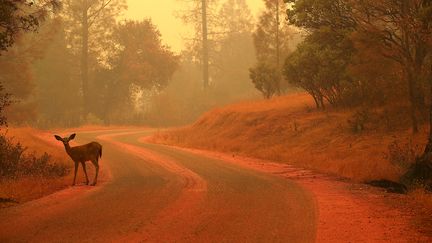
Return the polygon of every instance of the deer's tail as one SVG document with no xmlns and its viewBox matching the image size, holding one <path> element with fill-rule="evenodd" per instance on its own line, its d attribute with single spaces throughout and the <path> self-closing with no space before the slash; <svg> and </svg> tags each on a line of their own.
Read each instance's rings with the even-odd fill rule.
<svg viewBox="0 0 432 243">
<path fill-rule="evenodd" d="M 100 148 L 99 155 L 100 159 L 102 156 L 102 146 Z"/>
</svg>

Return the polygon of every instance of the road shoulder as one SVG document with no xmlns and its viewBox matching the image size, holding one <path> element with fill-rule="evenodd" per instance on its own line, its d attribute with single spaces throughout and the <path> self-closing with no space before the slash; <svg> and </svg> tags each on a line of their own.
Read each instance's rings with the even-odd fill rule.
<svg viewBox="0 0 432 243">
<path fill-rule="evenodd" d="M 380 189 L 373 188 L 363 184 L 353 183 L 347 180 L 295 167 L 291 165 L 217 152 L 171 146 L 170 147 L 207 157 L 218 159 L 244 167 L 262 172 L 268 173 L 294 181 L 312 193 L 315 197 L 319 214 L 317 225 L 317 242 L 425 242 L 432 242 L 432 236 L 429 228 L 421 223 L 418 210 L 412 208 L 406 195 L 388 194 Z M 141 142 L 147 142 L 143 138 Z"/>
</svg>

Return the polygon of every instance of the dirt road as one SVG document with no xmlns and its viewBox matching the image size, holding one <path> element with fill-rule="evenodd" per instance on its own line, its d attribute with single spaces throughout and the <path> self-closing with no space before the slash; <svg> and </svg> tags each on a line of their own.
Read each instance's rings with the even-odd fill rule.
<svg viewBox="0 0 432 243">
<path fill-rule="evenodd" d="M 136 242 L 302 242 L 314 242 L 316 238 L 317 209 L 314 196 L 302 187 L 292 181 L 267 173 L 258 172 L 220 159 L 215 159 L 184 151 L 162 146 L 140 143 L 140 138 L 150 131 L 117 131 L 82 132 L 78 136 L 78 144 L 96 140 L 103 144 L 103 156 L 100 163 L 104 169 L 101 182 L 95 187 L 79 185 L 41 199 L 0 211 L 0 242 L 102 242 L 113 241 Z M 84 182 L 83 174 L 80 169 L 78 176 Z"/>
</svg>

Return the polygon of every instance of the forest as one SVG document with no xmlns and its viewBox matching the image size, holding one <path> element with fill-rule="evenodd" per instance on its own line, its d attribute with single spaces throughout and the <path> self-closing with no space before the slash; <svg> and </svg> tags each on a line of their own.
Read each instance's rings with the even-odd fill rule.
<svg viewBox="0 0 432 243">
<path fill-rule="evenodd" d="M 163 22 L 155 15 L 149 16 L 148 2 L 133 0 L 0 0 L 0 219 L 0 241 L 64 241 L 66 236 L 69 241 L 145 241 L 155 239 L 164 242 L 202 241 L 228 242 L 391 242 L 399 238 L 404 242 L 429 242 L 432 237 L 432 31 L 432 0 L 169 0 L 152 3 L 171 18 Z M 181 49 L 169 41 L 172 36 L 182 37 Z M 130 16 L 130 6 L 143 15 L 138 18 Z M 76 233 L 84 223 L 86 234 Z M 87 176 L 86 164 L 90 161 L 92 165 Z M 51 209 L 42 215 L 40 208 Z"/>
<path fill-rule="evenodd" d="M 232 101 L 256 96 L 253 86 L 266 98 L 302 89 L 312 96 L 319 110 L 327 106 L 346 107 L 392 106 L 402 109 L 410 118 L 413 131 L 418 131 L 418 123 L 426 120 L 430 102 L 431 62 L 430 1 L 269 1 L 265 1 L 265 8 L 256 21 L 245 1 L 208 1 L 205 35 L 202 26 L 201 1 L 196 1 L 181 11 L 178 17 L 194 27 L 195 34 L 188 39 L 187 48 L 180 53 L 175 53 L 163 43 L 161 34 L 150 18 L 137 21 L 120 19 L 127 6 L 123 0 L 102 1 L 2 1 L 1 80 L 3 106 L 2 113 L 12 124 L 27 124 L 40 127 L 77 126 L 87 123 L 112 124 L 137 124 L 170 125 L 190 122 L 205 110 Z M 207 73 L 203 76 L 203 66 Z"/>
<path fill-rule="evenodd" d="M 122 19 L 122 15 L 127 7 L 125 0 L 94 1 L 13 1 L 8 5 L 9 1 L 5 1 L 1 4 L 11 8 L 9 13 L 2 11 L 5 26 L 11 24 L 11 29 L 4 28 L 0 61 L 1 76 L 4 98 L 12 103 L 2 112 L 11 124 L 28 125 L 45 128 L 52 127 L 73 127 L 88 123 L 104 125 L 117 124 L 138 124 L 163 125 L 183 124 L 193 120 L 201 113 L 217 104 L 234 100 L 253 92 L 253 86 L 248 77 L 248 69 L 255 61 L 252 35 L 255 28 L 252 15 L 245 1 L 209 2 L 208 40 L 208 44 L 211 82 L 206 90 L 201 80 L 202 46 L 199 37 L 201 33 L 201 17 L 196 11 L 201 5 L 195 3 L 180 11 L 179 17 L 195 28 L 196 34 L 190 37 L 187 48 L 181 53 L 175 53 L 162 42 L 162 36 L 152 20 L 145 17 L 140 21 Z M 22 14 L 23 9 L 27 14 L 15 16 L 16 13 Z"/>
</svg>

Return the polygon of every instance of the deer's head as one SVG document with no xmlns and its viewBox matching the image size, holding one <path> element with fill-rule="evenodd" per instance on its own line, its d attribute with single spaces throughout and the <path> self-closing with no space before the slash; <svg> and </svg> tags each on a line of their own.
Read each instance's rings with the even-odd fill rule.
<svg viewBox="0 0 432 243">
<path fill-rule="evenodd" d="M 73 140 L 75 138 L 76 134 L 75 133 L 73 134 L 68 137 L 63 138 L 57 135 L 54 136 L 56 139 L 62 142 L 63 142 L 64 145 L 68 145 L 69 141 Z"/>
</svg>

